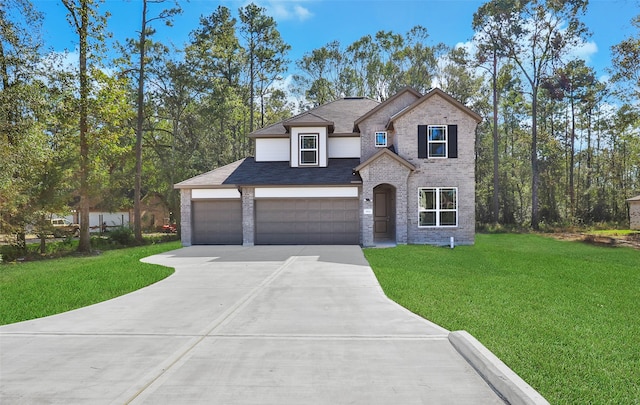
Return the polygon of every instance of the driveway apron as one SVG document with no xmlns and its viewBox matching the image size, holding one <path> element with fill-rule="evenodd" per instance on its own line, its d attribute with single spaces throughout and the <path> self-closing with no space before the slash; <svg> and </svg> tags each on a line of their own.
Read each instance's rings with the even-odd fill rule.
<svg viewBox="0 0 640 405">
<path fill-rule="evenodd" d="M 358 246 L 194 246 L 146 258 L 142 261 L 176 268 L 175 275 L 142 290 L 99 304 L 58 315 L 0 327 L 0 403 L 5 404 L 139 404 L 492 404 L 505 403 L 448 342 L 448 331 L 412 313 L 387 299 Z"/>
</svg>

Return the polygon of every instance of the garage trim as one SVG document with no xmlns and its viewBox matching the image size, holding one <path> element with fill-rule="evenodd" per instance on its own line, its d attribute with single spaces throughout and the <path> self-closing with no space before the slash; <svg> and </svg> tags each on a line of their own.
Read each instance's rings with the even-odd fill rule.
<svg viewBox="0 0 640 405">
<path fill-rule="evenodd" d="M 291 187 L 263 187 L 255 189 L 255 198 L 358 198 L 358 187 L 299 187 L 295 188 Z"/>
<path fill-rule="evenodd" d="M 238 189 L 234 188 L 226 188 L 224 189 L 192 189 L 191 194 L 192 200 L 201 199 L 240 199 L 241 195 Z"/>
</svg>

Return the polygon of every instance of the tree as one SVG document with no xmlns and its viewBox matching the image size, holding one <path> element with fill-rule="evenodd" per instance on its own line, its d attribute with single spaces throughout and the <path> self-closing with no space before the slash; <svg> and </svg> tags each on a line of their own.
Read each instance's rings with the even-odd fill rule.
<svg viewBox="0 0 640 405">
<path fill-rule="evenodd" d="M 17 244 L 24 248 L 25 225 L 31 221 L 33 212 L 28 191 L 40 182 L 38 167 L 47 148 L 39 118 L 46 114 L 45 97 L 46 90 L 39 79 L 42 73 L 40 67 L 41 59 L 39 53 L 42 46 L 40 31 L 42 17 L 28 0 L 0 0 L 0 231 L 8 233 L 15 233 L 17 237 Z"/>
<path fill-rule="evenodd" d="M 499 150 L 498 112 L 499 98 L 498 85 L 499 63 L 503 56 L 502 50 L 499 49 L 498 38 L 498 33 L 490 29 L 484 29 L 477 33 L 473 40 L 477 45 L 477 51 L 474 57 L 475 61 L 475 65 L 484 69 L 489 73 L 491 78 L 492 100 L 492 147 L 493 165 L 492 219 L 494 224 L 499 223 L 500 209 L 500 200 L 499 161 L 500 157 Z M 487 61 L 490 66 L 486 67 Z"/>
<path fill-rule="evenodd" d="M 561 100 L 568 99 L 569 103 L 571 120 L 569 136 L 568 166 L 569 170 L 569 182 L 570 214 L 572 218 L 575 216 L 576 204 L 575 177 L 574 171 L 575 167 L 576 115 L 576 104 L 579 103 L 587 102 L 596 87 L 595 73 L 592 68 L 587 67 L 584 60 L 572 60 L 564 66 L 556 70 L 555 75 L 551 77 L 544 79 L 541 86 L 549 92 L 552 99 Z"/>
<path fill-rule="evenodd" d="M 269 87 L 286 69 L 288 62 L 286 55 L 291 47 L 283 41 L 277 28 L 277 24 L 273 18 L 265 14 L 265 9 L 252 3 L 238 10 L 241 23 L 240 29 L 246 41 L 246 56 L 248 60 L 249 97 L 250 119 L 248 132 L 252 132 L 255 128 L 254 118 L 256 90 L 260 99 L 261 120 L 260 125 L 264 127 L 264 98 Z"/>
<path fill-rule="evenodd" d="M 433 77 L 437 75 L 438 67 L 438 59 L 446 53 L 447 47 L 441 43 L 431 46 L 425 45 L 428 35 L 427 29 L 421 26 L 414 26 L 405 36 L 405 47 L 399 51 L 397 57 L 401 72 L 397 85 L 390 90 L 394 93 L 403 87 L 408 86 L 413 88 L 422 93 L 425 93 L 432 88 Z"/>
<path fill-rule="evenodd" d="M 629 93 L 629 87 L 626 87 L 622 97 L 626 94 L 640 100 L 640 14 L 631 21 L 633 25 L 637 30 L 636 36 L 629 37 L 612 47 L 613 58 L 612 59 L 612 80 L 621 83 L 625 83 L 631 86 L 632 91 Z"/>
<path fill-rule="evenodd" d="M 343 54 L 338 41 L 332 41 L 324 46 L 305 54 L 301 59 L 296 62 L 297 67 L 303 73 L 294 75 L 294 80 L 299 87 L 298 92 L 302 93 L 313 106 L 318 106 L 336 99 L 341 96 L 341 91 L 339 83 L 339 78 L 343 76 Z"/>
<path fill-rule="evenodd" d="M 89 215 L 90 204 L 88 179 L 89 175 L 89 153 L 88 130 L 88 101 L 90 89 L 89 72 L 90 39 L 92 38 L 99 42 L 104 40 L 104 25 L 106 21 L 106 16 L 98 14 L 98 0 L 62 0 L 63 5 L 67 8 L 69 21 L 78 36 L 79 43 L 79 142 L 80 156 L 79 160 L 80 182 L 79 189 L 80 201 L 79 205 L 80 217 L 80 236 L 78 251 L 83 252 L 90 252 Z"/>
<path fill-rule="evenodd" d="M 532 171 L 531 188 L 531 225 L 533 229 L 539 229 L 539 213 L 538 190 L 539 184 L 538 149 L 538 95 L 543 78 L 550 73 L 553 63 L 558 60 L 573 46 L 577 45 L 588 32 L 578 16 L 586 11 L 588 0 L 491 0 L 480 7 L 473 17 L 473 28 L 477 31 L 489 32 L 494 46 L 501 50 L 502 54 L 516 65 L 529 85 L 531 101 L 531 167 Z"/>
<path fill-rule="evenodd" d="M 164 3 L 164 0 L 142 0 L 141 26 L 138 43 L 139 62 L 138 69 L 137 104 L 136 134 L 135 153 L 136 160 L 135 171 L 134 198 L 134 236 L 138 244 L 142 242 L 141 192 L 142 182 L 142 146 L 144 115 L 145 66 L 147 62 L 145 54 L 147 49 L 147 37 L 151 36 L 156 32 L 151 26 L 152 22 L 160 20 L 164 21 L 166 25 L 170 26 L 172 22 L 171 18 L 177 14 L 181 13 L 181 9 L 177 7 L 163 10 L 155 17 L 148 18 L 148 4 L 159 4 Z"/>
</svg>

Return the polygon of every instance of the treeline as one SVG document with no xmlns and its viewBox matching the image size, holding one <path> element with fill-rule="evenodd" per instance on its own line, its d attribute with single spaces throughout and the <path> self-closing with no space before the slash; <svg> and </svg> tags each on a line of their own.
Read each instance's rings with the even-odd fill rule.
<svg viewBox="0 0 640 405">
<path fill-rule="evenodd" d="M 181 9 L 173 2 L 143 0 L 142 26 L 131 29 L 131 40 L 117 45 L 119 58 L 107 57 L 108 20 L 98 0 L 61 0 L 69 12 L 69 29 L 77 36 L 80 52 L 78 65 L 66 66 L 62 57 L 46 53 L 40 36 L 42 16 L 30 0 L 0 0 L 0 166 L 0 200 L 1 232 L 21 234 L 25 224 L 44 222 L 48 213 L 68 211 L 70 204 L 88 212 L 89 203 L 111 211 L 134 205 L 147 194 L 160 195 L 175 214 L 179 213 L 179 197 L 172 184 L 252 154 L 252 145 L 246 134 L 303 110 L 345 96 L 365 96 L 382 101 L 407 85 L 421 92 L 438 86 L 485 117 L 477 132 L 477 222 L 526 227 L 583 225 L 601 222 L 624 224 L 627 219 L 626 199 L 640 192 L 640 15 L 633 20 L 637 33 L 614 47 L 609 81 L 601 82 L 586 62 L 569 55 L 588 38 L 588 29 L 581 21 L 588 1 L 487 1 L 474 15 L 475 36 L 467 49 L 430 42 L 427 27 L 409 27 L 402 33 L 379 31 L 346 45 L 335 41 L 310 51 L 297 61 L 290 81 L 283 79 L 291 65 L 288 46 L 281 37 L 274 19 L 253 3 L 234 11 L 222 5 L 210 15 L 202 17 L 180 50 L 154 40 L 156 29 L 171 30 L 168 26 Z M 88 228 L 80 237 L 88 241 Z"/>
</svg>

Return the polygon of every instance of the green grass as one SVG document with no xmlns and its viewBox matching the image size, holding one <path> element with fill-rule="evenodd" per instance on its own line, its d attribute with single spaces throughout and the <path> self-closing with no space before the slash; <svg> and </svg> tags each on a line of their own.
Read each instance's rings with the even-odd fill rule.
<svg viewBox="0 0 640 405">
<path fill-rule="evenodd" d="M 387 295 L 410 310 L 450 330 L 466 330 L 473 335 L 553 404 L 640 404 L 640 251 L 627 248 L 597 247 L 578 242 L 564 242 L 535 235 L 477 234 L 476 246 L 461 246 L 454 249 L 425 246 L 400 246 L 389 249 L 365 249 L 365 254 Z"/>
<path fill-rule="evenodd" d="M 98 256 L 68 257 L 43 261 L 14 264 L 7 264 L 0 266 L 0 325 L 32 319 L 64 312 L 113 298 L 134 291 L 163 279 L 173 273 L 173 269 L 161 266 L 142 263 L 138 260 L 144 257 L 182 247 L 178 241 L 132 248 L 107 251 Z"/>
</svg>

